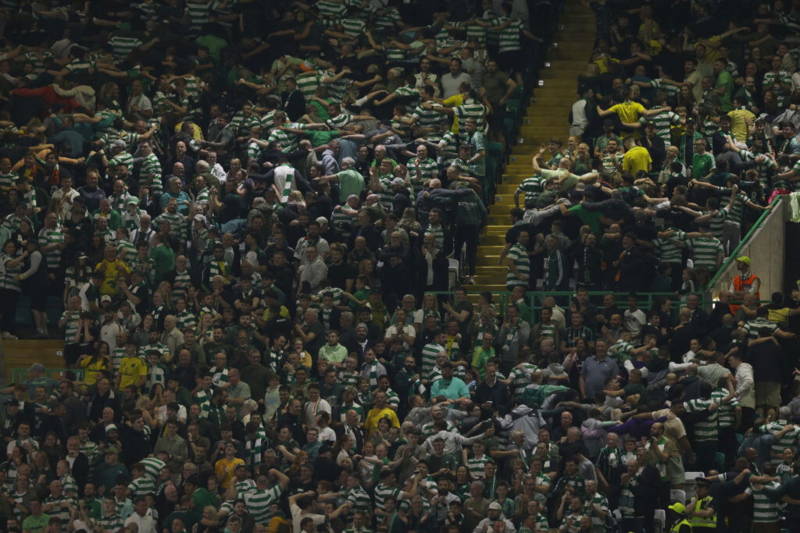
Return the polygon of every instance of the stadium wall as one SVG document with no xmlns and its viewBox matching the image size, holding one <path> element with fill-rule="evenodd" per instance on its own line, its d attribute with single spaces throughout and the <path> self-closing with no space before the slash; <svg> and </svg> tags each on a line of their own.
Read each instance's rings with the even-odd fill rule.
<svg viewBox="0 0 800 533">
<path fill-rule="evenodd" d="M 786 223 L 789 218 L 789 202 L 783 197 L 778 197 L 770 210 L 764 212 L 735 250 L 728 258 L 709 284 L 712 297 L 716 299 L 721 291 L 727 290 L 733 277 L 737 274 L 735 258 L 742 256 L 747 256 L 751 258 L 751 271 L 761 279 L 760 296 L 762 300 L 768 300 L 773 292 L 782 292 L 784 288 L 784 281 L 786 265 L 785 261 L 787 248 L 786 235 Z"/>
</svg>

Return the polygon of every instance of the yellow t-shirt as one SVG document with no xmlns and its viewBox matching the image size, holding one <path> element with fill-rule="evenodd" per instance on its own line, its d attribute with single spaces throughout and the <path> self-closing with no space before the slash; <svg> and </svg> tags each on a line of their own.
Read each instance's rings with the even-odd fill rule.
<svg viewBox="0 0 800 533">
<path fill-rule="evenodd" d="M 313 365 L 313 359 L 310 353 L 309 352 L 304 350 L 304 351 L 300 353 L 299 362 L 306 367 L 310 369 Z"/>
<path fill-rule="evenodd" d="M 114 261 L 109 261 L 103 260 L 96 266 L 95 270 L 103 273 L 104 277 L 101 285 L 99 291 L 101 295 L 108 295 L 112 296 L 116 295 L 118 291 L 116 283 L 118 278 L 126 276 L 131 273 L 130 267 L 122 260 L 117 259 Z"/>
<path fill-rule="evenodd" d="M 135 356 L 133 357 L 125 357 L 121 360 L 119 369 L 120 381 L 119 389 L 122 390 L 130 385 L 135 385 L 141 377 L 145 377 L 147 374 L 147 365 L 143 360 Z"/>
<path fill-rule="evenodd" d="M 660 50 L 660 43 L 657 42 L 662 33 L 660 27 L 656 21 L 651 18 L 640 25 L 637 34 L 640 41 L 646 44 L 649 52 L 654 52 L 653 48 L 656 47 Z"/>
<path fill-rule="evenodd" d="M 592 62 L 598 67 L 598 74 L 604 74 L 609 72 L 613 63 L 616 66 L 620 62 L 618 59 L 605 55 L 597 58 Z"/>
<path fill-rule="evenodd" d="M 640 146 L 634 146 L 624 154 L 623 161 L 623 172 L 627 173 L 634 176 L 641 170 L 649 172 L 652 163 L 652 159 L 647 148 Z"/>
<path fill-rule="evenodd" d="M 267 308 L 265 309 L 262 315 L 262 318 L 266 323 L 274 318 L 282 318 L 286 319 L 290 318 L 290 314 L 288 308 L 282 305 L 281 305 L 277 313 L 272 310 L 273 309 Z"/>
<path fill-rule="evenodd" d="M 464 94 L 458 93 L 448 98 L 443 100 L 442 102 L 445 106 L 452 107 L 457 107 L 463 104 L 464 100 Z M 458 117 L 457 113 L 453 113 L 453 121 L 451 127 L 451 132 L 455 133 L 459 133 L 459 126 Z"/>
<path fill-rule="evenodd" d="M 203 135 L 203 131 L 197 124 L 191 123 L 190 124 L 191 133 L 193 140 L 200 141 L 204 140 Z M 180 122 L 175 125 L 175 133 L 181 132 L 183 128 L 184 122 Z"/>
<path fill-rule="evenodd" d="M 365 424 L 366 431 L 369 432 L 377 428 L 379 421 L 385 417 L 389 417 L 392 427 L 400 427 L 399 420 L 394 410 L 388 407 L 381 409 L 371 409 L 367 414 L 367 418 Z"/>
<path fill-rule="evenodd" d="M 102 376 L 102 372 L 108 370 L 108 362 L 106 359 L 94 360 L 91 356 L 87 356 L 79 361 L 79 366 L 85 369 L 84 382 L 87 385 L 94 385 Z"/>
<path fill-rule="evenodd" d="M 746 109 L 734 109 L 727 113 L 731 120 L 731 131 L 737 140 L 745 140 L 748 136 L 748 125 L 753 124 L 756 117 L 752 112 Z"/>
<path fill-rule="evenodd" d="M 768 320 L 772 322 L 776 323 L 782 326 L 788 324 L 790 313 L 790 309 L 787 307 L 778 309 L 774 309 L 770 308 L 768 311 Z"/>
<path fill-rule="evenodd" d="M 706 52 L 703 57 L 699 58 L 700 62 L 712 65 L 715 60 L 722 58 L 722 53 L 720 49 L 722 44 L 722 39 L 717 35 L 698 43 L 705 45 Z"/>
<path fill-rule="evenodd" d="M 236 466 L 240 464 L 245 464 L 243 459 L 236 457 L 229 460 L 224 457 L 216 461 L 215 466 L 215 473 L 222 487 L 226 490 L 231 487 L 233 483 Z"/>
<path fill-rule="evenodd" d="M 619 117 L 621 122 L 626 123 L 634 123 L 638 122 L 641 114 L 645 109 L 643 105 L 634 101 L 627 101 L 613 106 L 608 110 L 615 112 Z"/>
</svg>

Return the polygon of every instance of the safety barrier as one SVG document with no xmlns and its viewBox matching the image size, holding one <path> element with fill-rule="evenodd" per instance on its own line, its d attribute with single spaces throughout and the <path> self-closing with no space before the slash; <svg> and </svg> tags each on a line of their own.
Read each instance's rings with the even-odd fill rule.
<svg viewBox="0 0 800 533">
<path fill-rule="evenodd" d="M 745 255 L 752 259 L 752 271 L 761 278 L 761 298 L 777 291 L 782 291 L 785 265 L 785 229 L 784 224 L 789 215 L 788 203 L 783 196 L 779 196 L 773 202 L 759 217 L 738 245 L 730 254 L 708 284 L 705 290 L 697 291 L 701 299 L 700 306 L 709 311 L 721 291 L 727 290 L 731 280 L 736 274 L 736 258 Z M 638 306 L 645 311 L 649 310 L 659 303 L 669 300 L 673 304 L 670 311 L 674 319 L 686 296 L 671 292 L 640 292 L 635 294 Z M 554 297 L 559 305 L 564 307 L 575 294 L 575 291 L 527 291 L 525 297 L 525 302 L 533 320 L 537 319 L 544 299 L 550 296 Z M 626 307 L 629 293 L 609 291 L 590 291 L 589 295 L 592 303 L 599 306 L 604 295 L 611 293 L 615 295 L 615 301 L 620 308 Z M 498 308 L 498 314 L 503 317 L 511 294 L 507 291 L 491 291 L 492 301 Z M 440 297 L 452 298 L 452 291 L 432 293 Z M 473 300 L 477 293 L 469 292 L 469 286 L 464 287 Z"/>
<path fill-rule="evenodd" d="M 761 279 L 760 295 L 764 298 L 775 292 L 783 292 L 786 247 L 785 242 L 785 223 L 788 218 L 788 205 L 783 196 L 778 196 L 767 210 L 763 212 L 707 285 L 707 291 L 714 299 L 718 298 L 720 292 L 728 290 L 732 279 L 736 276 L 736 257 L 747 256 L 751 258 L 751 271 Z"/>
<path fill-rule="evenodd" d="M 46 377 L 56 381 L 61 381 L 68 371 L 75 377 L 74 381 L 79 382 L 84 381 L 85 373 L 84 369 L 45 368 L 45 373 Z M 11 375 L 11 383 L 25 383 L 28 379 L 29 368 L 13 368 Z"/>
<path fill-rule="evenodd" d="M 628 298 L 632 293 L 636 297 L 638 307 L 646 312 L 667 301 L 670 303 L 669 311 L 672 317 L 676 319 L 679 309 L 685 300 L 685 296 L 672 292 L 650 292 L 634 293 L 607 291 L 589 291 L 588 294 L 592 304 L 599 308 L 603 297 L 608 294 L 614 294 L 616 306 L 624 310 L 628 305 Z M 575 291 L 527 291 L 525 295 L 524 302 L 532 320 L 538 320 L 544 298 L 553 297 L 562 308 L 567 308 L 569 300 L 575 296 Z M 504 317 L 507 305 L 509 305 L 511 293 L 507 291 L 486 291 L 491 297 L 492 303 L 497 309 L 499 316 Z M 707 293 L 699 293 L 700 299 L 700 306 L 704 309 L 709 309 L 712 303 L 711 295 Z M 451 299 L 453 294 L 449 291 L 430 292 L 438 297 Z M 478 295 L 483 293 L 469 292 L 469 287 L 464 287 L 468 295 Z"/>
</svg>

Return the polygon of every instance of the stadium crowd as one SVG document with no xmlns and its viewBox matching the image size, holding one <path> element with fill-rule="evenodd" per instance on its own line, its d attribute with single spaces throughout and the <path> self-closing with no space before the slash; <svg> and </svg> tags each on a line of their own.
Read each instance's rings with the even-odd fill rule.
<svg viewBox="0 0 800 533">
<path fill-rule="evenodd" d="M 17 306 L 30 305 L 32 338 L 63 336 L 65 372 L 55 375 L 36 362 L 22 379 L 3 388 L 0 493 L 1 530 L 12 532 L 348 532 L 424 533 L 649 532 L 674 524 L 673 531 L 800 532 L 800 401 L 796 397 L 800 293 L 763 295 L 750 257 L 735 257 L 739 273 L 713 306 L 705 297 L 706 284 L 757 216 L 800 181 L 798 4 L 719 1 L 591 2 L 527 1 L 248 0 L 38 1 L 0 0 L 0 328 L 4 341 L 18 338 Z M 563 10 L 594 9 L 598 38 L 567 123 L 569 139 L 554 139 L 532 157 L 532 176 L 520 183 L 501 261 L 508 266 L 506 294 L 472 294 L 479 237 L 498 178 L 487 163 L 490 142 L 507 153 L 516 140 L 510 100 L 528 97 Z M 639 292 L 672 292 L 643 310 Z M 450 281 L 450 258 L 460 262 L 460 280 Z M 56 299 L 64 309 L 57 324 L 48 317 Z"/>
</svg>

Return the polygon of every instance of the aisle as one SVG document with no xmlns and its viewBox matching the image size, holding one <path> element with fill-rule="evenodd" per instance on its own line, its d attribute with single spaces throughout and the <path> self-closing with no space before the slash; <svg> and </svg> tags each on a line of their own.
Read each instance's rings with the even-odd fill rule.
<svg viewBox="0 0 800 533">
<path fill-rule="evenodd" d="M 568 135 L 568 117 L 571 106 L 576 99 L 577 77 L 584 72 L 593 47 L 595 30 L 594 15 L 590 9 L 581 5 L 580 0 L 568 0 L 562 19 L 563 29 L 558 32 L 556 39 L 557 47 L 552 48 L 548 54 L 549 68 L 542 68 L 541 75 L 544 84 L 535 91 L 535 103 L 529 104 L 519 136 L 525 141 L 514 147 L 504 174 L 502 183 L 498 185 L 496 200 L 489 213 L 489 224 L 482 234 L 479 242 L 476 284 L 469 287 L 470 293 L 505 290 L 506 267 L 498 264 L 499 255 L 503 249 L 505 232 L 510 226 L 510 211 L 514 206 L 514 193 L 519 183 L 531 174 L 531 158 L 541 145 L 552 138 L 557 138 L 566 143 Z"/>
</svg>

